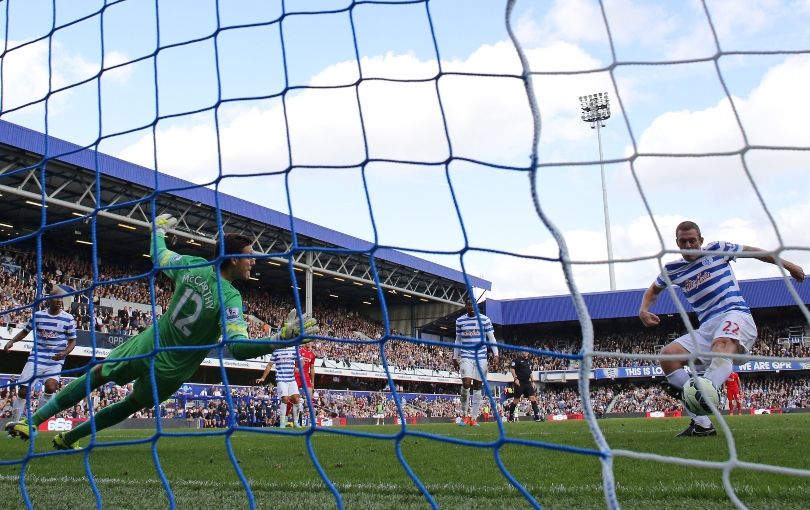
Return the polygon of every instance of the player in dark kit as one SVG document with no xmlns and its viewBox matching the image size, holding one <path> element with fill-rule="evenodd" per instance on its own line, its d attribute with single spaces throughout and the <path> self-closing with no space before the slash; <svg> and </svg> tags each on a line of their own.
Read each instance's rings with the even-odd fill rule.
<svg viewBox="0 0 810 510">
<path fill-rule="evenodd" d="M 513 421 L 515 410 L 521 399 L 524 396 L 530 400 L 534 417 L 534 421 L 544 421 L 540 414 L 535 389 L 531 379 L 532 371 L 528 352 L 524 351 L 511 364 L 510 370 L 513 377 L 515 388 L 513 400 L 508 407 L 509 413 L 509 421 Z"/>
</svg>

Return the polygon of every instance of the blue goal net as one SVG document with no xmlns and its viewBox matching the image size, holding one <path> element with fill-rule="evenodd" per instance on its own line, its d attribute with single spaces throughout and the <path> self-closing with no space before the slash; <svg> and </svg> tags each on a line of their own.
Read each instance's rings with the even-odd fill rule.
<svg viewBox="0 0 810 510">
<path fill-rule="evenodd" d="M 126 506 L 107 487 L 132 486 L 166 494 L 157 506 L 182 507 L 206 479 L 176 479 L 174 442 L 190 450 L 200 438 L 222 440 L 228 460 L 215 465 L 235 476 L 216 490 L 243 496 L 250 509 L 273 506 L 284 492 L 319 491 L 338 508 L 366 503 L 359 491 L 447 508 L 482 497 L 495 506 L 502 494 L 533 508 L 556 507 L 578 489 L 532 483 L 573 457 L 590 459 L 582 489 L 611 510 L 624 502 L 616 461 L 709 469 L 723 495 L 739 509 L 754 489 L 734 485 L 734 470 L 808 478 L 810 468 L 741 459 L 732 429 L 715 404 L 709 406 L 725 447 L 721 459 L 703 460 L 686 453 L 612 447 L 600 418 L 619 397 L 608 386 L 626 367 L 654 369 L 667 333 L 695 334 L 688 304 L 669 285 L 667 330 L 640 348 L 623 340 L 597 342 L 593 320 L 612 317 L 580 291 L 636 287 L 640 273 L 648 285 L 681 250 L 669 241 L 674 226 L 694 211 L 724 235 L 747 235 L 745 245 L 766 244 L 767 252 L 741 251 L 739 259 L 773 257 L 772 273 L 750 271 L 748 277 L 773 277 L 775 306 L 791 306 L 787 350 L 732 355 L 735 364 L 761 360 L 786 370 L 807 371 L 808 290 L 792 281 L 789 260 L 808 262 L 803 183 L 810 149 L 801 122 L 794 130 L 784 117 L 804 119 L 810 62 L 803 5 L 794 20 L 772 15 L 766 7 L 703 1 L 680 6 L 588 0 L 558 2 L 402 0 L 262 1 L 0 0 L 4 42 L 0 58 L 0 223 L 3 341 L 22 335 L 3 360 L 0 400 L 11 422 L 13 394 L 29 421 L 55 398 L 43 371 L 54 364 L 46 329 L 24 325 L 58 293 L 72 318 L 78 345 L 60 372 L 67 379 L 82 377 L 88 397 L 47 422 L 26 448 L 0 454 L 0 486 L 29 509 L 51 500 L 37 492 L 58 491 L 60 480 L 85 486 L 83 504 L 112 508 Z M 270 427 L 287 421 L 279 395 L 252 383 L 273 360 L 268 346 L 293 346 L 296 370 L 307 367 L 298 346 L 317 343 L 317 374 L 357 383 L 357 392 L 321 391 L 304 402 L 302 427 Z M 472 298 L 475 347 L 500 356 L 487 372 L 487 353 L 476 358 L 473 379 L 483 379 L 482 394 L 472 393 L 472 406 L 493 419 L 481 429 L 420 426 L 414 416 L 450 423 L 468 397 L 406 389 L 458 385 L 459 371 L 453 365 L 456 323 L 466 299 Z M 508 363 L 526 352 L 540 364 L 543 417 L 582 421 L 585 440 L 555 436 L 556 429 L 510 429 L 505 389 L 512 381 Z M 332 438 L 383 443 L 389 459 L 409 485 L 368 485 L 334 478 L 343 465 L 322 449 Z M 176 328 L 191 328 L 207 303 L 216 303 L 224 341 L 168 346 L 154 333 L 152 351 L 110 360 L 108 354 L 170 313 Z M 310 479 L 273 486 L 272 471 L 287 469 L 284 461 L 269 459 L 262 477 L 241 461 L 241 437 L 300 440 L 304 449 L 283 455 L 306 455 Z M 137 390 L 125 386 L 142 374 L 154 406 L 118 411 L 151 424 L 141 436 L 97 430 L 95 416 Z M 473 450 L 491 463 L 495 492 L 443 481 L 425 464 L 459 463 Z M 111 453 L 147 445 L 155 478 L 147 482 L 96 475 Z M 563 295 L 565 313 L 546 321 L 531 304 L 509 317 L 506 302 L 546 294 Z M 173 294 L 175 272 L 194 276 L 214 267 L 211 295 Z M 159 368 L 166 353 L 188 353 L 199 383 L 169 379 Z M 80 452 L 50 450 L 51 433 L 69 432 L 86 418 L 91 427 Z M 129 360 L 145 371 L 121 374 L 121 386 L 96 383 L 91 374 Z M 82 476 L 38 475 L 35 467 L 79 458 Z M 531 336 L 533 322 L 566 322 L 561 343 Z M 156 219 L 165 213 L 178 220 L 165 231 L 171 256 L 159 261 Z M 229 253 L 217 242 L 226 234 L 246 235 L 254 252 Z M 422 440 L 457 457 L 424 460 L 409 448 Z M 641 294 L 616 292 L 606 301 L 635 315 Z M 319 331 L 286 334 L 289 309 L 297 322 L 314 315 Z M 552 453 L 558 466 L 533 466 L 531 476 L 523 471 L 537 452 Z M 365 426 L 336 427 L 349 407 L 366 419 Z M 695 374 L 714 354 L 698 351 L 684 356 Z M 243 268 L 234 290 L 218 267 Z M 234 352 L 260 344 L 268 350 L 243 359 Z M 230 338 L 235 317 L 252 340 Z M 544 373 L 553 371 L 569 386 L 558 391 Z M 608 183 L 615 188 L 612 223 L 608 214 Z M 201 299 L 188 317 L 176 316 L 194 298 Z M 33 371 L 17 376 L 26 352 Z M 499 326 L 493 346 L 488 315 Z M 484 302 L 479 296 L 491 290 L 498 299 Z M 374 420 L 397 424 L 375 431 Z M 227 304 L 234 291 L 243 309 Z M 207 430 L 174 429 L 178 422 Z M 443 500 L 448 489 L 461 499 Z"/>
</svg>

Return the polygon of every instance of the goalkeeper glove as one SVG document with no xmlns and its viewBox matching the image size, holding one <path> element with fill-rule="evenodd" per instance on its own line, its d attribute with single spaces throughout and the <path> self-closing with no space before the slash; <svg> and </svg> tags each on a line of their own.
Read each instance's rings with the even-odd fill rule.
<svg viewBox="0 0 810 510">
<path fill-rule="evenodd" d="M 156 217 L 152 226 L 153 230 L 157 232 L 157 234 L 165 236 L 167 230 L 172 229 L 179 221 L 167 212 Z"/>
<path fill-rule="evenodd" d="M 287 319 L 280 330 L 277 334 L 277 338 L 281 340 L 287 340 L 299 336 L 299 334 L 308 335 L 313 335 L 319 331 L 319 327 L 315 318 L 305 313 L 302 317 L 304 322 L 302 329 L 300 320 L 296 309 L 292 309 L 289 313 Z M 304 339 L 305 344 L 312 339 Z"/>
</svg>

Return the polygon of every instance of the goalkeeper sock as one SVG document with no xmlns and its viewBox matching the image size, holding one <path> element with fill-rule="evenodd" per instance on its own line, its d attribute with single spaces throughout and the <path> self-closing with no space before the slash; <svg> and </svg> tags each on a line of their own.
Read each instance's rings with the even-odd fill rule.
<svg viewBox="0 0 810 510">
<path fill-rule="evenodd" d="M 682 368 L 679 368 L 666 376 L 668 382 L 673 386 L 681 390 L 690 378 L 689 374 Z"/>
<path fill-rule="evenodd" d="M 75 405 L 87 395 L 87 380 L 88 374 L 84 374 L 69 384 L 52 398 L 32 416 L 31 423 L 35 426 L 37 426 L 58 413 Z M 92 369 L 89 374 L 90 378 L 90 389 L 92 390 L 101 386 L 102 382 L 96 374 L 96 370 Z"/>
<path fill-rule="evenodd" d="M 94 414 L 93 419 L 95 426 L 97 432 L 104 429 L 121 422 L 133 414 L 141 408 L 139 404 L 135 403 L 130 397 L 126 397 L 121 401 L 106 407 Z M 72 430 L 66 433 L 64 437 L 66 442 L 71 444 L 82 438 L 91 434 L 91 421 L 87 420 Z"/>
<path fill-rule="evenodd" d="M 473 419 L 477 419 L 480 413 L 482 402 L 482 390 L 473 390 L 471 399 L 472 405 L 472 409 L 471 416 Z"/>
<path fill-rule="evenodd" d="M 461 416 L 467 416 L 467 410 L 470 393 L 470 389 L 462 387 L 460 396 L 461 408 Z"/>
<path fill-rule="evenodd" d="M 712 381 L 716 389 L 720 389 L 731 374 L 733 370 L 733 366 L 731 360 L 727 358 L 714 358 L 704 375 L 707 378 Z"/>
<path fill-rule="evenodd" d="M 287 419 L 286 414 L 287 408 L 287 404 L 283 402 L 282 401 L 279 405 L 279 424 L 281 428 L 282 428 L 286 427 Z"/>
</svg>

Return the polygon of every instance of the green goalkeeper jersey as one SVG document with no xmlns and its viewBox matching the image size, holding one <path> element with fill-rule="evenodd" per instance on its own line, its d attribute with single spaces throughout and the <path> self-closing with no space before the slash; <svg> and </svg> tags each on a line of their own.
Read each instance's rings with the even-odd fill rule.
<svg viewBox="0 0 810 510">
<path fill-rule="evenodd" d="M 217 277 L 216 268 L 212 265 L 193 267 L 183 267 L 208 262 L 204 258 L 181 255 L 167 249 L 163 237 L 159 235 L 153 254 L 161 267 L 173 266 L 162 271 L 175 282 L 175 290 L 169 305 L 157 323 L 160 348 L 184 347 L 205 345 L 210 347 L 199 349 L 160 350 L 154 357 L 155 375 L 161 379 L 186 380 L 191 377 L 207 355 L 212 345 L 217 343 L 222 334 L 221 310 L 224 310 L 227 339 L 248 339 L 247 324 L 243 318 L 241 294 L 227 279 Z M 109 353 L 109 358 L 119 358 L 150 353 L 155 349 L 155 337 L 152 325 L 146 330 Z M 141 364 L 145 370 L 149 370 L 150 357 L 144 357 L 133 361 Z M 222 287 L 222 307 L 218 290 L 218 280 Z"/>
</svg>

